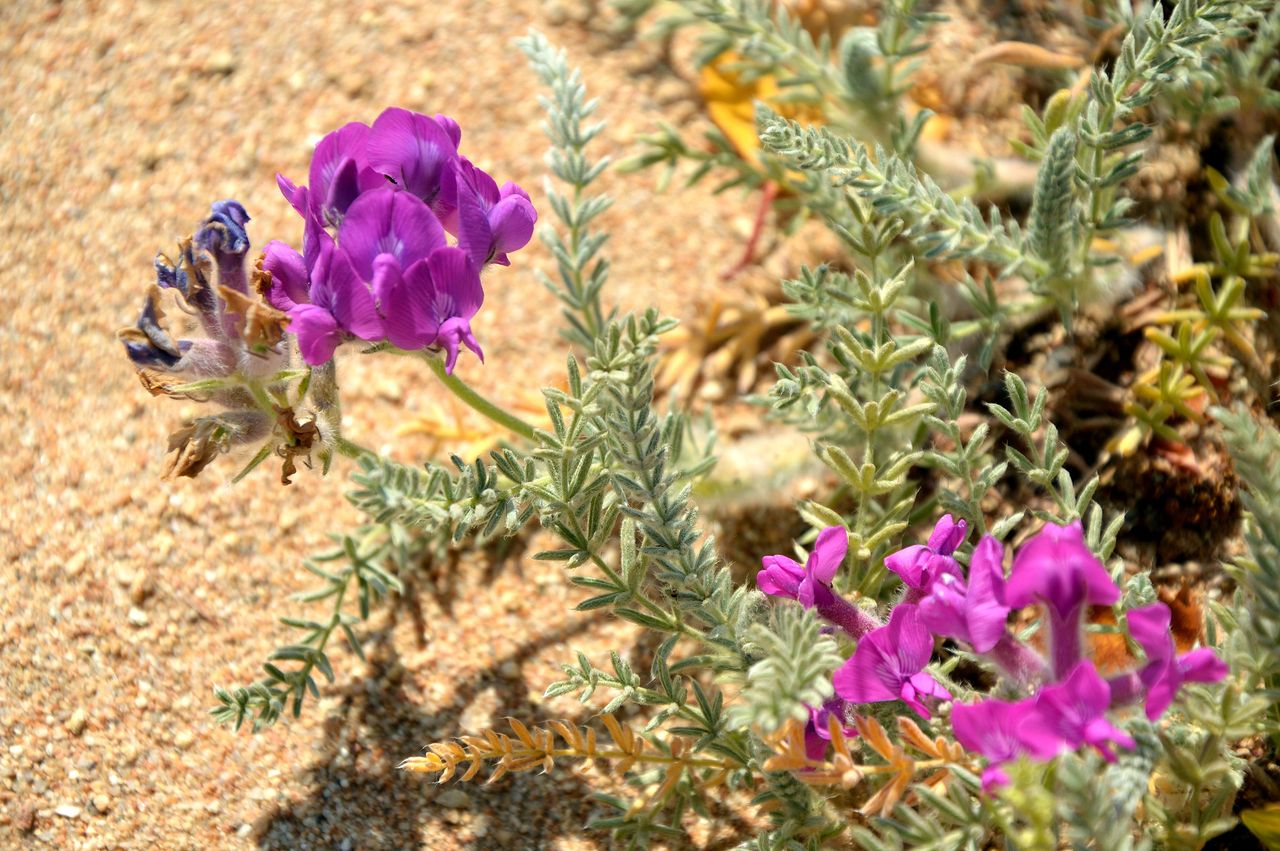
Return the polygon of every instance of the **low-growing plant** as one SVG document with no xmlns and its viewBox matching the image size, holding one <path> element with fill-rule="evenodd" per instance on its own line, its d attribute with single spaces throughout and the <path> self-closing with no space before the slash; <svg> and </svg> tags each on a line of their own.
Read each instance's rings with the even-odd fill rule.
<svg viewBox="0 0 1280 851">
<path fill-rule="evenodd" d="M 1114 61 L 1071 82 L 1061 61 L 1062 87 L 1026 115 L 1018 150 L 1037 165 L 1023 216 L 980 180 L 959 183 L 918 146 L 928 113 L 906 107 L 910 76 L 939 17 L 908 0 L 885 3 L 877 26 L 820 32 L 766 1 L 678 2 L 660 32 L 699 27 L 700 60 L 731 85 L 756 85 L 750 137 L 719 127 L 708 154 L 668 127 L 645 139 L 634 167 L 696 161 L 694 178 L 723 168 L 729 186 L 778 184 L 792 209 L 824 222 L 843 246 L 843 261 L 801 270 L 780 287 L 810 341 L 754 401 L 771 428 L 791 429 L 829 471 L 825 490 L 793 507 L 811 528 L 789 553 L 762 553 L 758 574 L 744 579 L 722 555 L 693 494 L 716 460 L 691 442 L 690 414 L 658 396 L 660 340 L 676 323 L 652 310 L 627 315 L 609 306 L 602 172 L 591 145 L 602 129 L 580 73 L 539 33 L 517 42 L 546 86 L 550 225 L 542 235 L 557 268 L 539 279 L 562 306 L 564 385 L 543 390 L 545 412 L 534 422 L 478 394 L 458 376 L 484 359 L 470 322 L 483 305 L 482 273 L 529 243 L 539 214 L 520 186 L 498 183 L 464 156 L 457 122 L 394 108 L 331 132 L 316 146 L 306 187 L 280 176 L 280 190 L 302 219 L 301 251 L 274 240 L 252 261 L 245 208 L 223 200 L 173 254 L 156 258 L 157 284 L 122 341 L 148 391 L 210 406 L 170 437 L 168 475 L 195 476 L 242 446 L 248 459 L 237 479 L 272 460 L 287 485 L 301 465 L 327 472 L 344 456 L 356 466 L 348 498 L 366 519 L 304 564 L 320 583 L 299 601 L 323 612 L 281 618 L 294 637 L 270 655 L 257 682 L 215 689 L 218 720 L 259 730 L 303 709 L 336 674 L 327 648 L 336 634 L 360 655 L 362 626 L 379 600 L 400 593 L 421 559 L 538 527 L 555 540 L 533 557 L 564 564 L 567 581 L 585 591 L 578 610 L 603 610 L 655 635 L 651 665 L 637 671 L 621 648 L 604 659 L 570 653 L 545 695 L 577 697 L 594 718 L 473 731 L 407 756 L 401 767 L 448 783 L 581 763 L 621 777 L 592 825 L 631 846 L 680 842 L 713 800 L 741 809 L 755 829 L 742 848 L 815 848 L 833 841 L 869 848 L 1199 848 L 1243 822 L 1265 836 L 1267 809 L 1239 792 L 1274 754 L 1280 657 L 1280 437 L 1272 420 L 1275 340 L 1262 321 L 1277 258 L 1273 136 L 1258 137 L 1238 174 L 1205 173 L 1228 215 L 1207 218 L 1208 247 L 1145 287 L 1168 290 L 1168 308 L 1148 311 L 1109 442 L 1086 460 L 1054 419 L 1053 385 L 1007 344 L 1032 324 L 1052 328 L 1066 350 L 1145 273 L 1124 250 L 1145 211 L 1126 193 L 1159 120 L 1215 121 L 1233 101 L 1274 109 L 1276 9 L 1268 3 L 1185 0 L 1132 11 L 1105 3 L 1093 26 L 1120 26 Z M 1221 582 L 1162 588 L 1127 536 L 1126 509 L 1102 496 L 1118 457 L 1210 439 L 1223 442 L 1243 487 L 1244 537 L 1215 542 Z M 411 466 L 382 457 L 344 437 L 335 349 L 421 359 L 453 396 L 500 431 L 486 456 Z M 202 333 L 182 338 L 165 322 L 166 290 Z M 1055 68 L 1032 44 L 1003 50 Z M 633 24 L 654 3 L 625 3 Z M 1203 473 L 1193 449 L 1179 463 Z"/>
</svg>

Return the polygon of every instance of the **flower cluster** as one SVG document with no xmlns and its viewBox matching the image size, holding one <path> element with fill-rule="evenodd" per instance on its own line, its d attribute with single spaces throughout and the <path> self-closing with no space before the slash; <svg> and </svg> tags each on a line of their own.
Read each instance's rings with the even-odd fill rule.
<svg viewBox="0 0 1280 851">
<path fill-rule="evenodd" d="M 213 402 L 224 410 L 192 420 L 170 438 L 170 474 L 193 476 L 233 445 L 264 444 L 251 467 L 274 451 L 284 459 L 282 478 L 288 484 L 296 456 L 308 461 L 314 445 L 326 460 L 338 444 L 336 390 L 332 366 L 314 372 L 294 369 L 290 334 L 304 363 L 315 368 L 328 363 L 339 344 L 351 338 L 410 350 L 443 349 L 446 371 L 452 374 L 461 346 L 483 356 L 470 324 L 483 302 L 480 272 L 488 263 L 509 264 L 508 255 L 530 241 L 537 215 L 526 193 L 513 183 L 502 187 L 458 152 L 461 133 L 456 121 L 390 108 L 370 126 L 353 122 L 328 135 L 316 146 L 306 187 L 277 176 L 284 197 L 303 218 L 302 253 L 274 240 L 251 267 L 245 207 L 233 200 L 219 201 L 193 235 L 180 243 L 174 259 L 162 254 L 156 258 L 157 279 L 135 324 L 120 332 L 127 355 L 150 392 Z M 171 290 L 178 307 L 198 320 L 204 336 L 176 339 L 165 324 L 163 292 Z"/>
<path fill-rule="evenodd" d="M 1129 634 L 1146 656 L 1137 669 L 1105 679 L 1083 651 L 1088 606 L 1114 606 L 1121 592 L 1086 544 L 1081 524 L 1048 525 L 1019 549 L 1006 579 L 1002 544 L 987 534 L 971 552 L 967 572 L 953 555 L 966 536 L 966 524 L 946 516 L 938 522 L 927 545 L 909 547 L 885 558 L 885 565 L 902 579 L 907 592 L 884 625 L 846 600 L 830 587 L 848 547 L 844 527 L 824 529 L 805 567 L 783 556 L 766 556 L 757 582 L 768 595 L 796 599 L 857 641 L 855 651 L 833 677 L 837 697 L 812 710 L 806 736 L 811 754 L 823 754 L 831 715 L 848 721 L 854 705 L 899 700 L 927 719 L 934 704 L 951 700 L 951 694 L 926 671 L 937 638 L 951 639 L 994 664 L 1026 698 L 1015 701 L 989 699 L 950 707 L 956 741 L 989 760 L 982 782 L 988 790 L 1008 781 L 1000 766 L 1021 756 L 1043 761 L 1087 745 L 1113 760 L 1116 748 L 1133 748 L 1133 740 L 1107 717 L 1110 710 L 1141 703 L 1152 721 L 1165 711 L 1184 682 L 1215 682 L 1227 675 L 1226 665 L 1207 647 L 1178 655 L 1170 630 L 1170 609 L 1159 602 L 1127 612 Z M 1007 627 L 1010 612 L 1035 606 L 1047 631 L 1045 656 L 1017 639 Z"/>
<path fill-rule="evenodd" d="M 276 179 L 284 196 L 305 221 L 301 254 L 279 240 L 268 243 L 262 267 L 271 277 L 264 294 L 273 306 L 287 314 L 304 360 L 313 366 L 328 361 L 339 344 L 348 339 L 389 343 L 406 351 L 438 346 L 446 352 L 446 370 L 452 373 L 461 345 L 484 358 L 469 324 L 484 300 L 479 272 L 489 263 L 509 264 L 508 254 L 528 244 L 537 216 L 527 194 L 512 182 L 502 186 L 457 151 L 462 134 L 457 123 L 442 114 L 433 117 L 389 107 L 369 126 L 355 121 L 327 135 L 317 146 L 311 162 L 307 186 L 298 186 L 282 175 Z M 449 245 L 445 233 L 455 236 L 457 245 Z"/>
</svg>

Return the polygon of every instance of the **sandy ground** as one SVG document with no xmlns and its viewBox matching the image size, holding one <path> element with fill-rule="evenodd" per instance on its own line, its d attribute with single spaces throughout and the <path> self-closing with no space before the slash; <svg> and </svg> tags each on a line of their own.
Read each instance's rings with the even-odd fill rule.
<svg viewBox="0 0 1280 851">
<path fill-rule="evenodd" d="M 453 115 L 464 128 L 464 150 L 483 166 L 544 199 L 538 82 L 510 41 L 536 24 L 592 69 L 589 82 L 611 124 L 599 148 L 625 156 L 625 141 L 654 126 L 686 89 L 677 80 L 642 73 L 643 51 L 616 49 L 533 0 L 322 4 L 292 1 L 243 4 L 128 2 L 4 3 L 0 8 L 0 401 L 5 483 L 0 508 L 0 677 L 0 846 L 68 848 L 454 848 L 584 848 L 603 843 L 579 827 L 594 808 L 581 778 L 522 776 L 446 797 L 424 778 L 399 774 L 393 766 L 428 743 L 514 714 L 527 720 L 588 714 L 574 703 L 546 706 L 538 696 L 577 647 L 601 661 L 630 635 L 616 623 L 565 614 L 576 598 L 558 567 L 515 556 L 494 566 L 468 562 L 421 585 L 398 610 L 374 618 L 369 666 L 337 649 L 338 682 L 301 718 L 257 735 L 220 729 L 209 717 L 212 685 L 246 683 L 287 632 L 274 618 L 308 611 L 288 596 L 311 585 L 300 558 L 325 546 L 327 533 L 357 519 L 343 498 L 345 467 L 326 479 L 304 472 L 286 489 L 265 471 L 232 488 L 227 481 L 237 466 L 225 458 L 196 480 L 160 481 L 165 436 L 191 409 L 143 392 L 113 333 L 134 319 L 152 275 L 151 257 L 191 230 L 215 199 L 235 197 L 249 209 L 254 243 L 300 239 L 299 223 L 275 189 L 275 171 L 304 178 L 312 144 L 327 130 L 392 104 Z M 706 190 L 655 198 L 650 174 L 604 179 L 617 204 L 605 221 L 613 229 L 614 297 L 627 308 L 650 303 L 683 318 L 738 248 L 735 232 L 754 209 L 739 196 L 712 198 Z M 477 326 L 490 363 L 465 362 L 463 376 L 499 399 L 557 377 L 564 355 L 554 333 L 557 309 L 531 274 L 550 261 L 539 245 L 487 279 L 488 300 Z M 439 390 L 424 369 L 346 354 L 340 361 L 350 437 L 411 459 L 418 444 L 394 434 L 396 423 L 439 404 Z"/>
</svg>

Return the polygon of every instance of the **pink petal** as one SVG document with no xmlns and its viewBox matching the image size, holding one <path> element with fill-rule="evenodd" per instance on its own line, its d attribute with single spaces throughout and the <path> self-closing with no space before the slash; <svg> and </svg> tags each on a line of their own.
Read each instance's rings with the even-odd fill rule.
<svg viewBox="0 0 1280 851">
<path fill-rule="evenodd" d="M 305 362 L 313 366 L 323 364 L 331 359 L 336 348 L 342 339 L 342 334 L 333 316 L 322 308 L 309 304 L 302 304 L 296 306 L 290 313 L 290 322 L 288 330 L 297 337 L 299 348 Z"/>
<path fill-rule="evenodd" d="M 813 578 L 825 584 L 830 585 L 846 557 L 848 546 L 848 532 L 844 526 L 832 526 L 824 529 L 817 538 L 807 561 L 806 568 Z"/>
</svg>

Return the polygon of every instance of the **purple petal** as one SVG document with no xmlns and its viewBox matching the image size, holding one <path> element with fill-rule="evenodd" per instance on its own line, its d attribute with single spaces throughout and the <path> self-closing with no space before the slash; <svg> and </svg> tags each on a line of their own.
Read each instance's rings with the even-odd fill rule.
<svg viewBox="0 0 1280 851">
<path fill-rule="evenodd" d="M 351 260 L 356 272 L 365 280 L 372 280 L 374 259 L 381 254 L 392 254 L 403 270 L 446 244 L 445 234 L 439 222 L 423 202 L 412 195 L 387 188 L 363 193 L 349 208 L 339 231 L 339 243 Z"/>
<path fill-rule="evenodd" d="M 310 211 L 323 221 L 337 221 L 325 214 L 336 209 L 330 205 L 334 194 L 333 187 L 341 169 L 350 169 L 342 178 L 351 184 L 339 190 L 337 196 L 349 205 L 354 196 L 348 198 L 348 190 L 356 186 L 356 179 L 360 169 L 366 161 L 365 149 L 371 128 L 360 122 L 351 122 L 325 136 L 318 144 L 312 157 L 309 174 Z M 343 208 L 336 210 L 339 218 L 347 211 Z M 346 165 L 349 160 L 353 165 Z"/>
<path fill-rule="evenodd" d="M 881 651 L 870 641 L 872 633 L 860 642 L 853 655 L 833 676 L 835 690 L 841 698 L 854 703 L 870 703 L 899 699 L 901 683 L 886 683 L 877 672 L 883 663 Z"/>
<path fill-rule="evenodd" d="M 368 341 L 379 341 L 386 337 L 385 326 L 377 311 L 374 298 L 365 282 L 356 272 L 346 254 L 340 249 L 334 252 L 328 271 L 328 285 L 330 292 L 330 310 L 341 327 L 361 339 Z"/>
<path fill-rule="evenodd" d="M 277 240 L 272 240 L 265 248 L 262 264 L 264 270 L 271 274 L 271 286 L 266 298 L 275 308 L 288 312 L 295 304 L 309 302 L 307 271 L 302 256 L 288 245 Z"/>
<path fill-rule="evenodd" d="M 457 157 L 457 142 L 451 133 L 430 117 L 399 108 L 388 108 L 375 120 L 366 149 L 366 156 L 371 167 L 393 179 L 400 187 L 426 203 L 434 202 L 441 189 L 441 176 Z"/>
<path fill-rule="evenodd" d="M 965 520 L 954 521 L 952 515 L 946 514 L 938 521 L 928 541 L 928 548 L 941 555 L 951 555 L 964 539 L 967 531 L 967 524 Z"/>
<path fill-rule="evenodd" d="M 910 605 L 899 605 L 891 613 L 889 623 L 885 628 L 888 647 L 898 660 L 900 674 L 905 677 L 920 671 L 928 664 L 933 648 L 933 639 L 920 621 L 917 607 Z"/>
<path fill-rule="evenodd" d="M 455 196 L 456 200 L 455 211 L 458 247 L 465 251 L 477 267 L 482 267 L 488 260 L 492 251 L 493 235 L 488 216 L 488 207 L 475 189 L 461 175 L 462 164 L 456 164 L 454 170 L 454 178 L 451 185 L 456 187 Z"/>
<path fill-rule="evenodd" d="M 996 790 L 1008 785 L 1010 781 L 1008 774 L 1000 766 L 991 765 L 986 768 L 981 775 L 982 789 L 984 793 L 990 795 Z"/>
<path fill-rule="evenodd" d="M 299 304 L 289 313 L 290 321 L 288 330 L 297 337 L 299 349 L 306 363 L 313 366 L 323 364 L 332 358 L 334 351 L 342 339 L 342 334 L 333 316 L 325 309 L 309 304 Z"/>
<path fill-rule="evenodd" d="M 972 556 L 966 598 L 966 617 L 971 644 L 978 653 L 985 653 L 991 650 L 1005 634 L 1007 618 L 1010 610 L 1004 603 L 1003 551 L 999 541 L 987 534 L 979 542 Z"/>
<path fill-rule="evenodd" d="M 299 214 L 305 216 L 308 210 L 309 202 L 309 194 L 306 187 L 299 187 L 282 174 L 277 173 L 276 178 L 278 187 L 286 200 Z"/>
<path fill-rule="evenodd" d="M 924 590 L 924 574 L 928 559 L 931 554 L 927 547 L 919 545 L 913 545 L 896 552 L 886 557 L 884 561 L 886 567 L 899 576 L 908 588 Z"/>
<path fill-rule="evenodd" d="M 527 245 L 533 234 L 537 217 L 536 210 L 527 198 L 517 195 L 512 195 L 501 200 L 490 212 L 488 218 L 491 234 L 491 252 L 500 255 L 518 250 Z"/>
<path fill-rule="evenodd" d="M 455 366 L 459 351 L 459 343 L 465 344 L 479 359 L 483 363 L 484 355 L 470 328 L 469 322 L 465 319 L 459 318 L 451 318 L 442 323 L 437 338 L 437 344 L 443 346 L 446 352 L 446 373 L 451 375 Z"/>
<path fill-rule="evenodd" d="M 434 289 L 433 305 L 436 317 L 442 323 L 453 316 L 468 320 L 476 314 L 482 305 L 484 296 L 477 267 L 461 249 L 454 247 L 445 247 L 434 250 L 427 259 L 427 263 Z"/>
<path fill-rule="evenodd" d="M 443 129 L 450 139 L 455 150 L 460 146 L 461 135 L 461 129 L 458 123 L 448 116 L 441 114 L 435 114 L 434 119 L 435 123 Z"/>
<path fill-rule="evenodd" d="M 803 567 L 790 558 L 779 554 L 762 558 L 763 569 L 757 574 L 757 583 L 760 590 L 768 595 L 796 599 L 799 586 L 805 575 Z"/>
<path fill-rule="evenodd" d="M 1229 675 L 1229 667 L 1211 648 L 1198 648 L 1178 658 L 1177 663 L 1184 681 L 1210 683 L 1217 682 Z"/>
<path fill-rule="evenodd" d="M 830 585 L 843 562 L 848 550 L 848 532 L 844 526 L 832 526 L 824 529 L 817 538 L 806 564 L 807 572 L 817 581 Z"/>
<path fill-rule="evenodd" d="M 389 254 L 378 255 L 374 262 L 373 288 L 385 326 L 387 339 L 399 348 L 413 351 L 429 345 L 435 340 L 438 329 L 437 325 L 417 306 L 411 292 L 412 280 L 407 273 L 402 275 L 398 262 Z M 425 260 L 414 265 L 422 267 L 425 273 Z"/>
<path fill-rule="evenodd" d="M 1149 605 L 1129 611 L 1126 616 L 1130 635 L 1143 649 L 1149 661 L 1160 661 L 1172 659 L 1177 651 L 1170 631 L 1171 613 L 1167 605 L 1161 602 L 1156 602 Z"/>
<path fill-rule="evenodd" d="M 1014 558 L 1013 569 L 1006 586 L 1006 602 L 1016 609 L 1040 600 L 1052 606 L 1063 616 L 1077 609 L 1085 602 L 1097 605 L 1110 605 L 1118 599 L 1120 592 L 1102 564 L 1087 547 L 1080 522 L 1076 521 L 1066 527 L 1047 523 L 1043 530 L 1022 546 Z"/>
</svg>

